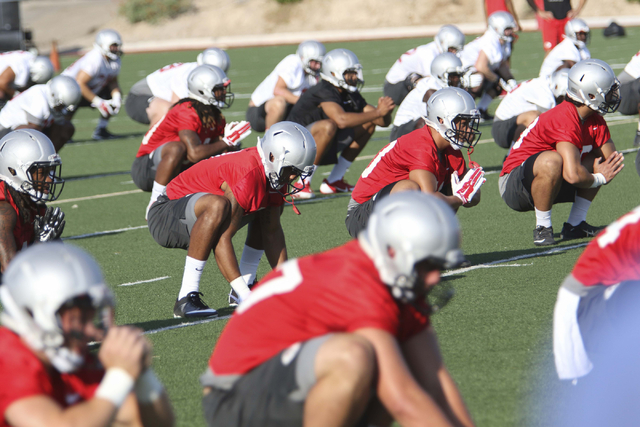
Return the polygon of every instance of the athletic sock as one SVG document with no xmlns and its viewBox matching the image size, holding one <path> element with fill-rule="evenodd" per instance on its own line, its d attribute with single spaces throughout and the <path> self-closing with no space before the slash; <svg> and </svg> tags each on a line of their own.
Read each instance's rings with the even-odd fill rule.
<svg viewBox="0 0 640 427">
<path fill-rule="evenodd" d="M 547 228 L 552 226 L 551 219 L 551 210 L 547 211 L 541 211 L 536 208 L 535 207 L 536 223 L 536 227 L 542 226 Z"/>
<path fill-rule="evenodd" d="M 351 166 L 352 162 L 347 160 L 342 156 L 340 156 L 336 164 L 333 168 L 327 180 L 330 183 L 332 183 L 343 179 L 349 167 Z"/>
<path fill-rule="evenodd" d="M 486 111 L 491 103 L 493 98 L 489 95 L 485 93 L 482 97 L 478 104 L 478 109 Z"/>
<path fill-rule="evenodd" d="M 586 221 L 587 212 L 592 202 L 579 196 L 576 196 L 569 215 L 567 221 L 570 225 L 575 226 L 579 225 L 581 222 Z"/>
<path fill-rule="evenodd" d="M 258 267 L 262 256 L 265 250 L 256 249 L 246 245 L 244 247 L 239 265 L 239 268 L 242 276 L 250 275 L 247 280 L 247 284 L 250 285 L 253 283 L 256 277 Z"/>
<path fill-rule="evenodd" d="M 638 132 L 640 133 L 640 121 L 639 119 L 637 131 Z"/>
<path fill-rule="evenodd" d="M 146 209 L 145 217 L 148 221 L 148 213 L 152 204 L 157 200 L 159 196 L 163 194 L 166 187 L 166 186 L 160 184 L 155 181 L 154 181 L 153 185 L 152 192 L 149 203 Z"/>
<path fill-rule="evenodd" d="M 181 299 L 185 297 L 191 292 L 198 292 L 200 280 L 206 261 L 202 261 L 188 256 L 186 258 L 181 288 L 177 299 Z"/>
<path fill-rule="evenodd" d="M 108 119 L 101 117 L 98 122 L 97 127 L 96 125 L 96 130 L 104 129 L 107 127 L 108 123 Z"/>
</svg>

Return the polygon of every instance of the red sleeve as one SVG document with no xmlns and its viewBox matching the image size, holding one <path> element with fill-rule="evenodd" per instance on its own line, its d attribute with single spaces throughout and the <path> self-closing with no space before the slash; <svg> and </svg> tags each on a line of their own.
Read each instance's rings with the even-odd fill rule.
<svg viewBox="0 0 640 427">
<path fill-rule="evenodd" d="M 29 397 L 39 395 L 51 395 L 51 382 L 42 365 L 33 356 L 20 351 L 11 351 L 19 349 L 3 349 L 4 355 L 0 359 L 0 414 L 4 414 L 9 405 L 17 401 Z"/>
<path fill-rule="evenodd" d="M 239 205 L 244 209 L 246 213 L 257 211 L 261 206 L 261 202 L 266 192 L 266 188 L 263 188 L 263 181 L 261 180 L 259 175 L 264 175 L 264 172 L 258 168 L 253 168 L 246 174 L 232 185 L 231 189 Z"/>
<path fill-rule="evenodd" d="M 176 128 L 178 131 L 183 130 L 191 130 L 199 134 L 201 133 L 202 125 L 201 121 L 196 112 L 192 107 L 184 105 L 185 111 L 178 115 L 176 119 Z"/>
<path fill-rule="evenodd" d="M 413 150 L 413 152 L 409 151 L 407 154 L 410 156 L 415 156 L 415 161 L 411 162 L 409 167 L 409 171 L 418 170 L 425 170 L 430 172 L 437 177 L 437 170 L 436 166 L 437 158 L 434 157 L 435 151 L 429 148 L 428 150 Z"/>
<path fill-rule="evenodd" d="M 451 148 L 447 150 L 447 159 L 450 166 L 452 170 L 457 171 L 459 176 L 463 175 L 466 169 L 466 163 L 463 155 L 461 151 Z"/>
<path fill-rule="evenodd" d="M 590 126 L 589 131 L 594 141 L 594 145 L 597 147 L 601 147 L 607 142 L 611 139 L 611 136 L 606 122 L 603 117 L 597 114 L 594 114 L 597 122 L 596 126 Z"/>
</svg>

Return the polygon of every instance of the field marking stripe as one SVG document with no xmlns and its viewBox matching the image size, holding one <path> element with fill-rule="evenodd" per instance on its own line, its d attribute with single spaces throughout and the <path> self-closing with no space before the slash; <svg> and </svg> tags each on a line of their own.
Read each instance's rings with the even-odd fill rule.
<svg viewBox="0 0 640 427">
<path fill-rule="evenodd" d="M 96 195 L 77 198 L 58 200 L 47 204 L 51 205 L 69 203 L 81 201 L 91 200 L 105 198 L 113 197 L 123 195 L 133 194 L 143 192 L 139 189 L 131 190 L 112 193 L 100 194 Z"/>
<path fill-rule="evenodd" d="M 119 229 L 103 231 L 85 234 L 67 237 L 63 237 L 62 240 L 73 240 L 86 238 L 99 236 L 103 235 L 116 234 L 121 232 L 135 230 L 139 229 L 148 228 L 148 225 L 140 225 L 142 226 L 127 227 Z"/>
<path fill-rule="evenodd" d="M 146 283 L 154 282 L 170 278 L 172 276 L 163 276 L 161 277 L 156 277 L 158 278 L 144 280 L 133 282 L 124 283 L 116 286 L 122 287 L 120 286 L 131 286 L 139 284 Z"/>
<path fill-rule="evenodd" d="M 182 323 L 178 325 L 174 325 L 150 330 L 144 332 L 145 335 L 149 334 L 153 334 L 170 330 L 178 329 L 191 326 L 203 324 L 212 322 L 217 321 L 229 319 L 232 315 L 225 316 L 209 319 L 205 319 L 198 321 L 186 323 Z"/>
</svg>

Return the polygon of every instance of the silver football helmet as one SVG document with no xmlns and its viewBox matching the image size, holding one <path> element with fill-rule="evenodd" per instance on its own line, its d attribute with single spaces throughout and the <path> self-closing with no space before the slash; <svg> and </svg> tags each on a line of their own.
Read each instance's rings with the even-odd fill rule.
<svg viewBox="0 0 640 427">
<path fill-rule="evenodd" d="M 564 30 L 566 38 L 571 39 L 575 46 L 582 49 L 589 43 L 590 39 L 590 29 L 587 23 L 583 20 L 579 18 L 575 18 L 566 22 Z M 582 41 L 577 38 L 577 33 L 582 32 L 586 33 L 586 40 Z"/>
<path fill-rule="evenodd" d="M 460 245 L 461 235 L 459 224 L 454 212 L 447 204 L 434 196 L 418 191 L 393 193 L 380 200 L 374 207 L 365 229 L 359 233 L 358 238 L 362 248 L 372 259 L 378 271 L 381 280 L 390 287 L 394 298 L 405 301 L 411 301 L 416 297 L 417 273 L 415 267 L 418 262 L 429 261 L 437 268 L 444 269 L 455 268 L 465 261 Z"/>
<path fill-rule="evenodd" d="M 197 100 L 207 105 L 213 105 L 219 108 L 229 108 L 233 103 L 235 96 L 230 90 L 230 80 L 226 75 L 223 70 L 216 66 L 210 65 L 200 65 L 191 71 L 187 79 L 189 97 Z"/>
<path fill-rule="evenodd" d="M 427 103 L 427 115 L 425 119 L 427 125 L 437 130 L 441 136 L 448 140 L 454 149 L 467 148 L 472 148 L 476 144 L 480 137 L 481 133 L 478 129 L 480 118 L 480 113 L 476 106 L 473 98 L 469 93 L 462 89 L 454 87 L 447 87 L 439 90 L 432 94 Z"/>
<path fill-rule="evenodd" d="M 310 63 L 312 61 L 316 61 L 322 64 L 324 56 L 326 53 L 326 48 L 321 42 L 314 40 L 308 40 L 301 43 L 298 47 L 296 52 L 302 61 L 305 72 L 310 75 L 316 75 L 320 72 L 311 68 Z"/>
<path fill-rule="evenodd" d="M 9 185 L 17 191 L 28 194 L 35 203 L 57 200 L 64 185 L 64 181 L 60 176 L 62 162 L 51 141 L 47 136 L 37 130 L 29 129 L 19 129 L 9 133 L 0 140 L 0 179 Z"/>
<path fill-rule="evenodd" d="M 104 329 L 110 325 L 113 302 L 113 297 L 103 278 L 100 267 L 86 252 L 71 245 L 53 242 L 32 246 L 19 253 L 10 263 L 3 276 L 3 283 L 0 287 L 0 298 L 3 308 L 0 318 L 3 324 L 21 337 L 32 350 L 44 352 L 58 372 L 71 372 L 82 366 L 84 359 L 83 355 L 73 352 L 65 346 L 65 336 L 85 331 L 63 331 L 60 319 L 60 309 L 66 306 L 78 306 L 96 309 L 96 327 Z"/>
<path fill-rule="evenodd" d="M 53 77 L 54 73 L 54 68 L 49 58 L 44 56 L 37 56 L 30 62 L 29 67 L 30 80 L 35 84 L 42 84 L 46 83 Z"/>
<path fill-rule="evenodd" d="M 464 48 L 465 42 L 465 36 L 455 25 L 443 25 L 435 36 L 435 41 L 440 53 L 449 52 L 449 49 L 455 49 L 454 53 L 458 54 Z"/>
<path fill-rule="evenodd" d="M 322 79 L 326 80 L 337 87 L 345 89 L 350 92 L 355 92 L 360 90 L 364 84 L 362 71 L 362 67 L 356 55 L 349 50 L 340 48 L 341 49 L 335 49 L 327 53 L 324 57 L 322 67 L 322 71 L 320 75 Z M 349 84 L 345 80 L 345 72 L 355 72 L 357 76 L 357 81 L 353 84 Z"/>
<path fill-rule="evenodd" d="M 569 69 L 564 68 L 554 72 L 549 78 L 549 83 L 551 90 L 553 94 L 556 99 L 566 96 L 568 81 Z"/>
<path fill-rule="evenodd" d="M 459 87 L 461 83 L 461 78 L 464 73 L 462 62 L 455 54 L 449 52 L 445 52 L 436 56 L 432 61 L 430 71 L 432 76 L 437 78 L 444 87 L 454 86 L 455 87 Z M 453 84 L 449 79 L 454 76 L 459 77 L 457 84 Z"/>
<path fill-rule="evenodd" d="M 228 55 L 224 50 L 217 48 L 209 48 L 197 55 L 197 65 L 213 65 L 221 69 L 226 73 L 228 72 L 230 65 L 230 59 Z"/>
<path fill-rule="evenodd" d="M 310 132 L 303 126 L 293 122 L 283 121 L 272 125 L 262 138 L 258 138 L 257 148 L 263 164 L 268 182 L 273 189 L 280 191 L 287 182 L 289 175 L 296 174 L 303 179 L 313 173 L 313 165 L 316 155 L 316 143 Z M 287 196 L 295 193 L 301 189 L 293 186 L 289 182 L 289 187 L 283 195 Z"/>
<path fill-rule="evenodd" d="M 123 53 L 121 49 L 122 45 L 122 40 L 118 32 L 114 30 L 110 29 L 105 29 L 98 32 L 95 38 L 94 46 L 98 48 L 107 58 L 114 61 L 118 59 Z M 116 47 L 115 49 L 111 49 L 114 44 Z"/>
<path fill-rule="evenodd" d="M 512 15 L 508 12 L 504 11 L 498 11 L 491 14 L 488 18 L 488 24 L 489 28 L 495 32 L 501 39 L 507 42 L 513 42 L 513 35 L 506 35 L 506 30 L 510 28 L 515 32 L 517 25 L 515 20 Z"/>
<path fill-rule="evenodd" d="M 569 70 L 568 79 L 567 96 L 572 99 L 583 104 L 587 105 L 592 109 L 604 115 L 616 111 L 620 103 L 620 84 L 610 66 L 604 61 L 597 59 L 587 59 L 577 63 Z"/>
<path fill-rule="evenodd" d="M 55 77 L 47 83 L 47 99 L 50 109 L 56 114 L 66 115 L 74 111 L 81 99 L 81 90 L 76 80 L 68 76 L 60 75 Z"/>
</svg>

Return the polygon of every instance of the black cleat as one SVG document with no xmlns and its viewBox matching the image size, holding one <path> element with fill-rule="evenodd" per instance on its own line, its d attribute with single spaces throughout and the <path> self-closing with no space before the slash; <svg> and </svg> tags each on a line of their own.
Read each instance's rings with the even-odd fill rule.
<svg viewBox="0 0 640 427">
<path fill-rule="evenodd" d="M 553 234 L 553 228 L 551 227 L 537 226 L 533 233 L 534 239 L 534 244 L 537 246 L 545 246 L 552 245 L 556 244 Z"/>
<path fill-rule="evenodd" d="M 96 128 L 93 133 L 92 138 L 94 140 L 106 140 L 117 139 L 121 138 L 121 136 L 110 133 L 106 128 Z"/>
<path fill-rule="evenodd" d="M 185 318 L 208 317 L 217 317 L 218 315 L 217 311 L 207 306 L 200 298 L 201 292 L 189 292 L 185 298 L 177 300 L 174 306 L 174 318 Z"/>
<path fill-rule="evenodd" d="M 570 224 L 565 222 L 562 229 L 561 233 L 561 237 L 563 240 L 567 240 L 583 238 L 596 236 L 604 227 L 597 227 L 590 225 L 584 221 L 583 221 L 575 227 Z"/>
</svg>

